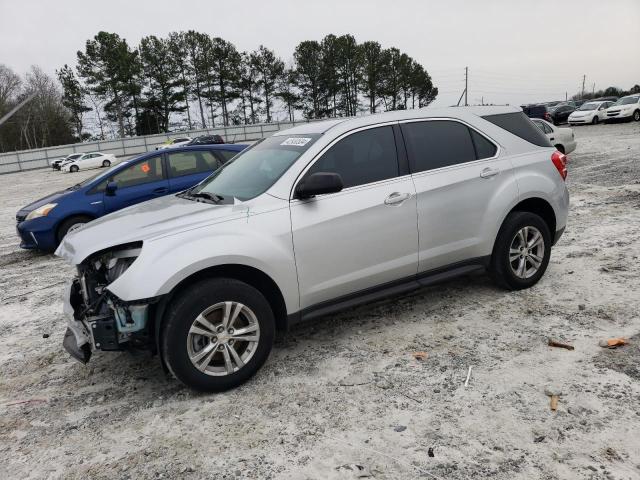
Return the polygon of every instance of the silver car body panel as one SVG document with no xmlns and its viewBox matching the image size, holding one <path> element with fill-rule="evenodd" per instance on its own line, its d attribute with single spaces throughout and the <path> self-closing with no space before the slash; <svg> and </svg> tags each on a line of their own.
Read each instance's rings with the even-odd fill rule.
<svg viewBox="0 0 640 480">
<path fill-rule="evenodd" d="M 510 210 L 522 199 L 537 197 L 546 200 L 554 208 L 558 231 L 566 225 L 568 198 L 566 186 L 550 160 L 553 148 L 538 147 L 483 119 L 481 115 L 519 112 L 516 107 L 472 107 L 400 111 L 354 118 L 314 122 L 277 132 L 276 136 L 322 134 L 264 194 L 250 200 L 229 205 L 215 205 L 167 196 L 127 208 L 101 218 L 66 236 L 56 253 L 76 265 L 95 252 L 135 241 L 143 241 L 141 253 L 129 268 L 107 288 L 125 302 L 165 295 L 190 275 L 210 267 L 233 264 L 256 268 L 276 282 L 284 298 L 288 315 L 310 306 L 466 259 L 490 255 L 499 227 Z M 302 201 L 293 198 L 293 189 L 304 173 L 323 152 L 339 139 L 361 129 L 436 118 L 463 122 L 489 139 L 499 147 L 495 157 L 344 189 L 340 192 Z M 487 169 L 497 170 L 497 175 L 480 176 Z"/>
</svg>

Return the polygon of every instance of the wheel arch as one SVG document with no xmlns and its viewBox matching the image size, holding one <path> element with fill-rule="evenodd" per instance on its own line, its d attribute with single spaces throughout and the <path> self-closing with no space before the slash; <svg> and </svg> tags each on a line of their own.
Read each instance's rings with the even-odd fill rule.
<svg viewBox="0 0 640 480">
<path fill-rule="evenodd" d="M 55 237 L 58 238 L 59 232 L 62 225 L 67 221 L 72 218 L 77 217 L 81 217 L 86 218 L 90 221 L 94 221 L 97 217 L 93 214 L 86 212 L 74 212 L 65 216 L 58 220 L 54 228 Z"/>
<path fill-rule="evenodd" d="M 164 311 L 166 307 L 178 292 L 203 279 L 219 277 L 232 278 L 248 284 L 260 291 L 265 297 L 273 309 L 277 330 L 286 331 L 288 327 L 287 320 L 287 309 L 283 294 L 275 281 L 267 274 L 257 268 L 241 264 L 222 264 L 208 267 L 193 273 L 183 279 L 171 289 L 156 306 L 153 317 L 155 323 L 156 337 L 158 341 L 161 327 L 164 320 Z"/>
<path fill-rule="evenodd" d="M 508 213 L 519 211 L 531 212 L 541 217 L 545 222 L 549 228 L 550 233 L 553 237 L 556 231 L 557 220 L 555 212 L 551 204 L 543 198 L 537 197 L 532 197 L 519 201 Z"/>
</svg>

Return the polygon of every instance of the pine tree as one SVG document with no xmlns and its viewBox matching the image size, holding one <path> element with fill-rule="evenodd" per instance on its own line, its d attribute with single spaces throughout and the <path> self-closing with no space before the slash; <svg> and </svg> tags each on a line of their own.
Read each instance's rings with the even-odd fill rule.
<svg viewBox="0 0 640 480">
<path fill-rule="evenodd" d="M 258 86 L 263 90 L 266 115 L 266 120 L 269 124 L 272 120 L 271 113 L 271 109 L 273 105 L 273 99 L 276 94 L 276 86 L 278 81 L 284 72 L 284 62 L 279 58 L 275 56 L 274 52 L 261 45 L 257 51 L 253 52 L 250 56 L 250 60 L 258 75 L 257 76 Z"/>
<path fill-rule="evenodd" d="M 217 37 L 212 39 L 211 57 L 212 63 L 210 73 L 217 89 L 215 95 L 222 111 L 223 122 L 225 126 L 229 125 L 229 117 L 228 106 L 229 102 L 239 97 L 236 87 L 240 75 L 241 57 L 233 44 L 221 38 Z"/>
<path fill-rule="evenodd" d="M 297 75 L 305 116 L 309 118 L 321 118 L 321 104 L 326 97 L 323 93 L 322 84 L 322 46 L 316 41 L 303 41 L 295 48 L 294 55 Z"/>
<path fill-rule="evenodd" d="M 71 115 L 78 140 L 82 141 L 83 137 L 82 128 L 83 130 L 83 117 L 84 113 L 93 110 L 89 106 L 85 104 L 85 92 L 74 72 L 66 63 L 61 69 L 56 72 L 63 89 L 62 100 L 63 105 L 67 108 Z"/>
</svg>

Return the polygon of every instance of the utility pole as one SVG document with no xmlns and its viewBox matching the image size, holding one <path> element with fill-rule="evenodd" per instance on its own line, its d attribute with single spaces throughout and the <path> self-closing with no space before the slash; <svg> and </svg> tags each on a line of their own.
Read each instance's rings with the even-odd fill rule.
<svg viewBox="0 0 640 480">
<path fill-rule="evenodd" d="M 468 106 L 468 100 L 467 102 L 468 96 L 468 67 L 465 67 L 465 106 Z"/>
<path fill-rule="evenodd" d="M 582 94 L 581 98 L 583 99 L 584 98 L 585 88 L 586 75 L 587 74 L 583 75 L 582 90 Z"/>
</svg>

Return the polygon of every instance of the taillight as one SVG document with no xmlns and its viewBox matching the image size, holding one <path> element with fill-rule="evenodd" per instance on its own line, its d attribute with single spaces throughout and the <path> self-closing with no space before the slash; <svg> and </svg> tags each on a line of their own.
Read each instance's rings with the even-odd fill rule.
<svg viewBox="0 0 640 480">
<path fill-rule="evenodd" d="M 551 159 L 554 165 L 558 171 L 564 181 L 566 178 L 568 173 L 566 165 L 567 161 L 567 156 L 558 151 L 552 153 Z"/>
<path fill-rule="evenodd" d="M 551 116 L 547 111 L 544 115 L 545 120 L 550 121 L 551 121 Z"/>
</svg>

